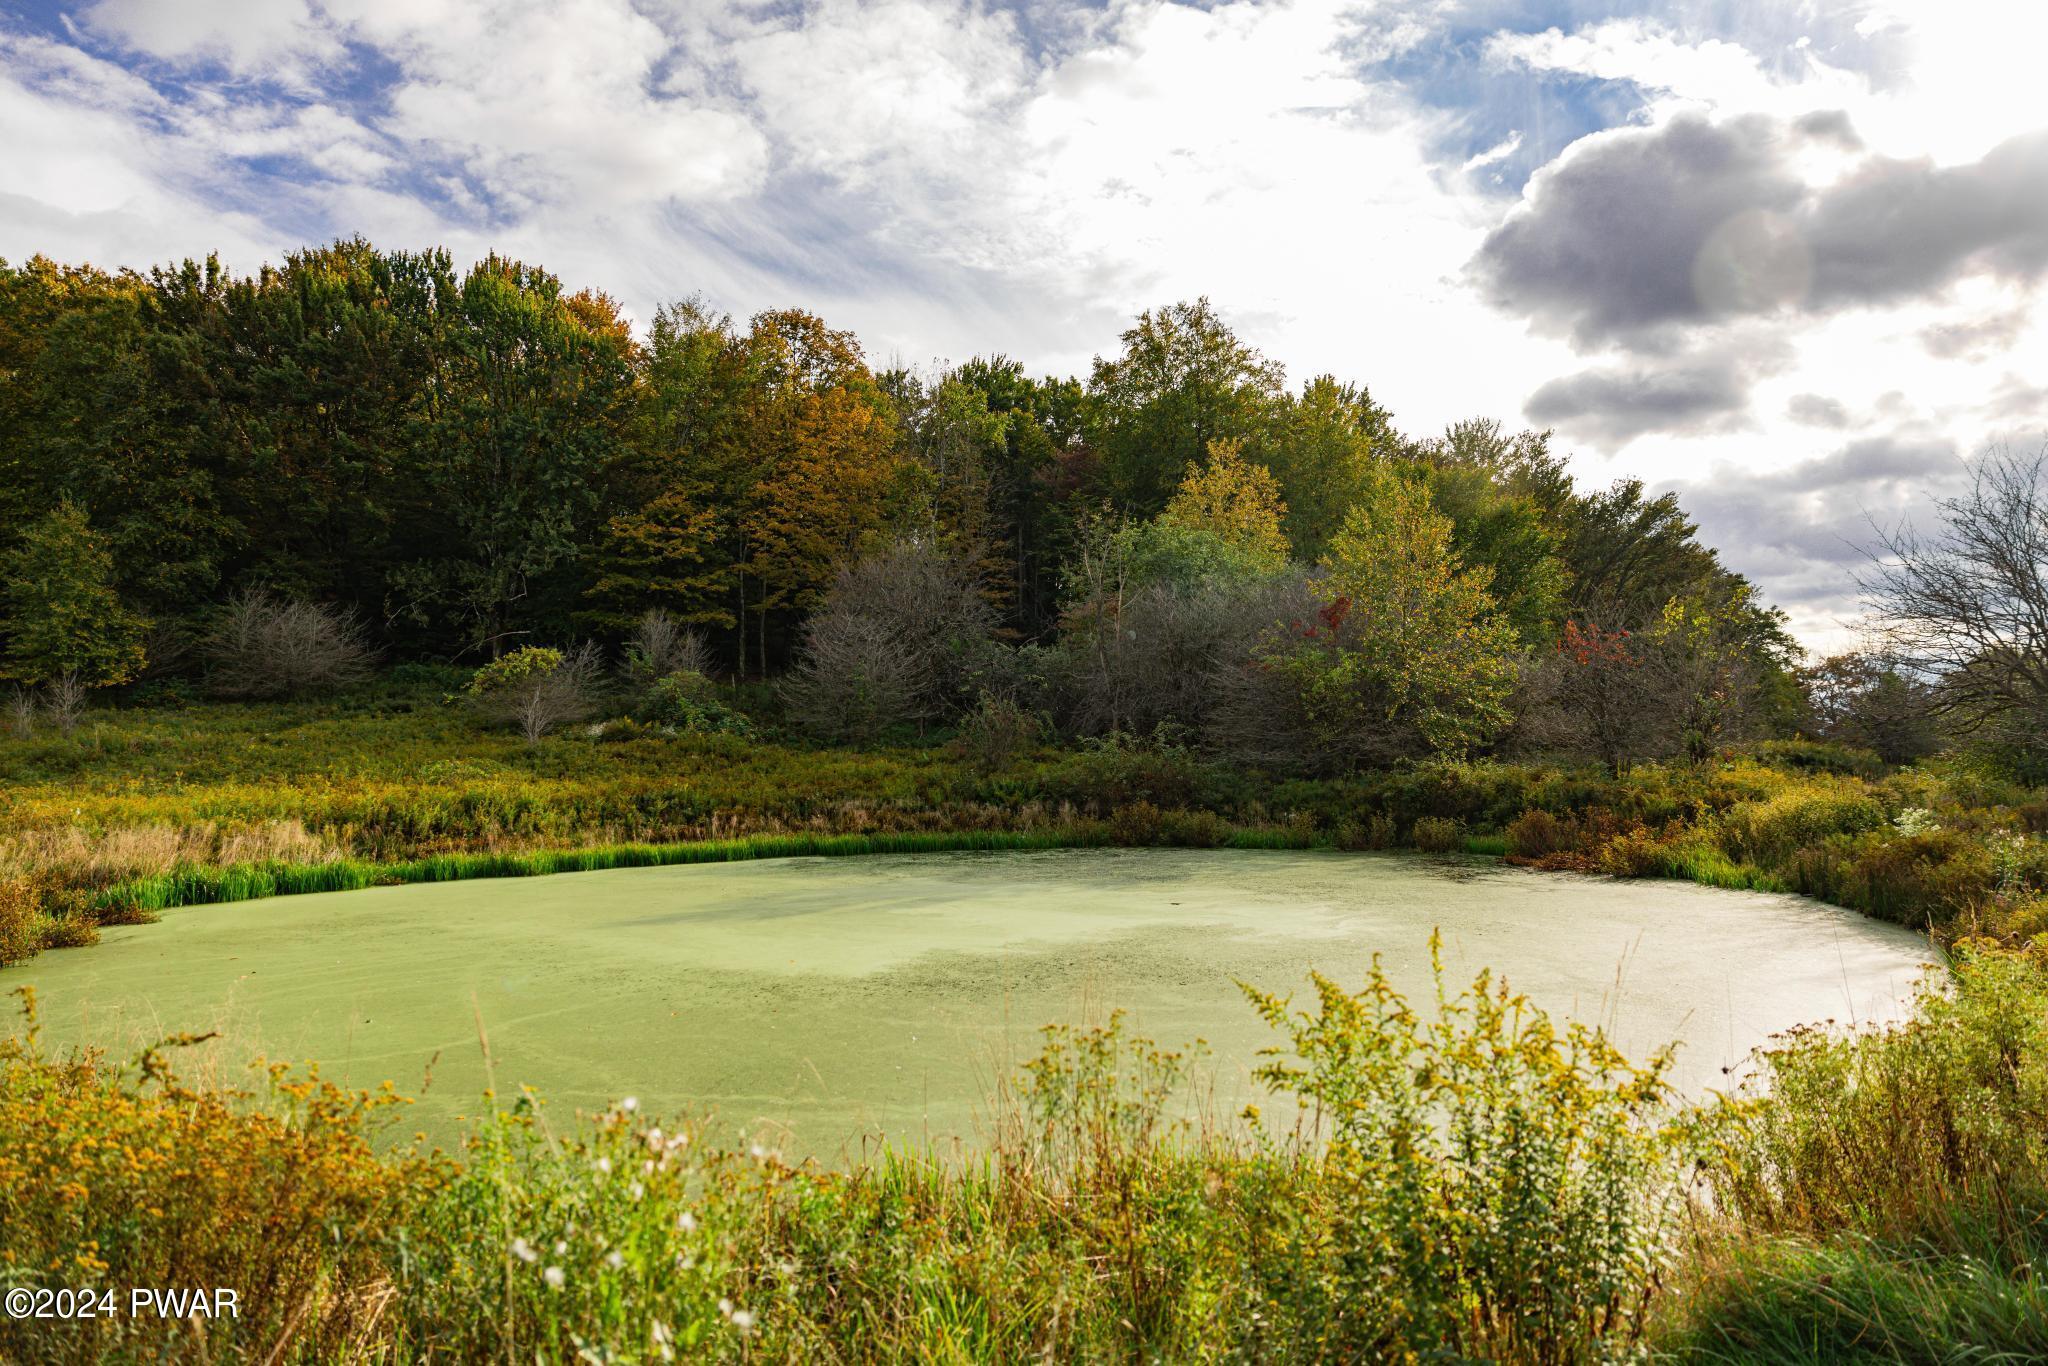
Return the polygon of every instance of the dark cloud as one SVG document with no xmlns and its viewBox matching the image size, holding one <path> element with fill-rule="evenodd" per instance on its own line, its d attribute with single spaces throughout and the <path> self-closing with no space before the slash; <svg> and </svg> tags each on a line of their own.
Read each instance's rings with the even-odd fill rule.
<svg viewBox="0 0 2048 1366">
<path fill-rule="evenodd" d="M 1839 429 L 1850 425 L 1851 419 L 1844 404 L 1817 394 L 1803 393 L 1794 396 L 1787 405 L 1787 416 L 1803 425 Z"/>
<path fill-rule="evenodd" d="M 1619 130 L 1588 137 L 1532 179 L 1525 203 L 1487 237 L 1473 265 L 1497 307 L 1526 314 L 1546 330 L 1567 332 L 1583 346 L 1704 316 L 1693 280 L 1693 265 L 1714 229 L 1743 211 L 1796 211 L 1805 189 L 1787 166 L 1778 123 L 1752 115 L 1718 125 L 1687 115 L 1654 130 Z"/>
<path fill-rule="evenodd" d="M 1539 426 L 1554 426 L 1612 450 L 1652 431 L 1715 431 L 1737 424 L 1746 410 L 1750 381 L 1749 368 L 1732 357 L 1714 356 L 1670 364 L 1588 370 L 1549 381 L 1535 391 L 1524 406 L 1525 417 Z"/>
<path fill-rule="evenodd" d="M 1793 158 L 1803 143 L 1853 138 L 1845 118 L 1829 113 L 1786 123 L 1758 114 L 1713 123 L 1698 115 L 1680 116 L 1657 128 L 1616 130 L 1585 139 L 1532 181 L 1524 203 L 1487 237 L 1472 266 L 1496 306 L 1526 315 L 1541 330 L 1567 335 L 1583 348 L 1618 343 L 1639 350 L 1670 350 L 1674 329 L 1794 307 L 1820 311 L 1934 295 L 1965 274 L 1982 272 L 2029 284 L 2048 271 L 2048 131 L 2012 138 L 1975 163 L 1956 167 L 1872 157 L 1837 184 L 1817 189 L 1800 181 Z"/>
<path fill-rule="evenodd" d="M 1818 307 L 1887 302 L 1937 292 L 1965 272 L 1981 270 L 2012 280 L 2032 282 L 2048 268 L 2048 131 L 2008 139 L 1974 164 L 1940 169 L 1928 161 L 1871 160 L 1842 183 L 1815 197 L 1805 218 L 1815 265 L 1813 302 Z"/>
<path fill-rule="evenodd" d="M 1716 467 L 1696 481 L 1667 483 L 1701 527 L 1702 538 L 1719 549 L 1726 564 L 1758 581 L 1770 599 L 1810 624 L 1851 620 L 1860 611 L 1853 573 L 1865 564 L 1879 527 L 1890 528 L 1902 520 L 1931 525 L 1937 500 L 1959 490 L 1967 476 L 1953 441 L 1920 433 L 1896 433 L 1857 441 L 1770 474 Z"/>
</svg>

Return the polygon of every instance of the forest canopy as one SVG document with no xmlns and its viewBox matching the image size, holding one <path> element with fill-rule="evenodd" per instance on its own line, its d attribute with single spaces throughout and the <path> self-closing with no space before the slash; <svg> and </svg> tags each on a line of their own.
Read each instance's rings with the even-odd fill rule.
<svg viewBox="0 0 2048 1366">
<path fill-rule="evenodd" d="M 900 622 L 822 623 L 820 614 L 956 593 L 977 606 L 943 614 L 978 638 L 946 642 L 909 714 L 941 716 L 991 692 L 1052 707 L 1074 728 L 1119 731 L 1172 721 L 1218 740 L 1250 727 L 1363 762 L 1541 735 L 1622 761 L 1651 742 L 1600 732 L 1601 671 L 1656 672 L 1671 711 L 1655 725 L 1696 745 L 1788 713 L 1795 648 L 1776 613 L 1704 544 L 1672 494 L 1652 496 L 1635 480 L 1581 491 L 1548 436 L 1473 418 L 1436 435 L 1404 434 L 1363 383 L 1318 374 L 1296 387 L 1201 298 L 1143 312 L 1086 377 L 1035 376 L 999 353 L 928 372 L 875 368 L 856 337 L 799 308 L 734 320 L 692 297 L 664 308 L 638 333 L 608 294 L 495 255 L 459 271 L 447 251 L 384 251 L 359 238 L 297 252 L 249 277 L 213 260 L 118 274 L 36 258 L 0 270 L 0 550 L 20 587 L 0 607 L 0 670 L 23 685 L 112 686 L 205 670 L 207 633 L 253 600 L 324 609 L 352 656 L 485 663 L 518 648 L 622 643 L 652 611 L 692 632 L 707 666 L 729 677 L 781 676 L 819 649 L 911 638 Z"/>
</svg>

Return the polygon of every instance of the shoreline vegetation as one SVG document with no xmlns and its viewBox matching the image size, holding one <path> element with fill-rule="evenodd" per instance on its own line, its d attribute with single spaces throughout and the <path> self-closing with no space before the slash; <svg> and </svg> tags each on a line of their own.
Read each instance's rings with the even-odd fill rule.
<svg viewBox="0 0 2048 1366">
<path fill-rule="evenodd" d="M 1320 779 L 1268 775 L 1211 760 L 1169 739 L 1120 736 L 1072 750 L 1037 744 L 990 769 L 950 742 L 849 752 L 719 735 L 664 734 L 629 721 L 592 724 L 534 746 L 469 726 L 428 682 L 374 684 L 334 704 L 196 705 L 104 711 L 90 728 L 0 749 L 0 963 L 94 940 L 100 926 L 142 921 L 169 907 L 406 883 L 783 856 L 1105 846 L 1380 849 L 1495 855 L 1538 869 L 1677 878 L 1717 887 L 1805 894 L 1953 941 L 1968 937 L 2021 945 L 2048 930 L 2048 796 L 1954 758 L 1893 771 L 1865 751 L 1806 741 L 1769 742 L 1702 761 L 1638 764 L 1622 775 L 1556 764 L 1423 762 L 1398 770 Z"/>
<path fill-rule="evenodd" d="M 663 1360 L 1414 1359 L 1431 1354 L 1516 1361 L 1938 1359 L 1957 1341 L 2015 1361 L 2048 1351 L 2048 1158 L 2038 1117 L 2048 1103 L 2048 872 L 2044 794 L 1951 758 L 1897 770 L 1843 745 L 1794 741 L 1612 772 L 1544 764 L 1434 763 L 1341 778 L 1274 777 L 1215 762 L 1165 737 L 1024 748 L 990 767 L 941 737 L 856 752 L 594 724 L 529 745 L 466 723 L 434 678 L 368 683 L 329 702 L 139 707 L 101 713 L 74 733 L 0 748 L 4 866 L 52 948 L 172 905 L 419 880 L 786 855 L 1095 845 L 1395 849 L 1496 854 L 1527 866 L 1805 893 L 1931 933 L 1951 956 L 1907 1025 L 1883 1032 L 1802 1031 L 1777 1042 L 1738 1095 L 1687 1106 L 1663 1084 L 1664 1059 L 1622 1060 L 1596 1032 L 1552 1022 L 1486 979 L 1411 1005 L 1384 982 L 1314 981 L 1292 1001 L 1246 989 L 1279 1050 L 1260 1080 L 1314 1122 L 1284 1133 L 1186 1108 L 1189 1055 L 1107 1026 L 1047 1030 L 1045 1052 L 999 1086 L 985 1153 L 967 1162 L 891 1147 L 846 1171 L 823 1170 L 633 1104 L 566 1118 L 532 1095 L 489 1098 L 456 1155 L 390 1140 L 403 1098 L 338 1090 L 311 1071 L 264 1065 L 245 1089 L 180 1083 L 178 1037 L 133 1059 L 50 1056 L 28 1015 L 0 1049 L 0 1280 L 50 1287 L 180 1281 L 250 1287 L 236 1321 L 0 1325 L 0 1351 L 22 1361 L 80 1361 L 167 1350 L 225 1360 Z M 551 846 L 566 829 L 641 834 L 699 829 L 712 810 L 720 835 Z"/>
</svg>

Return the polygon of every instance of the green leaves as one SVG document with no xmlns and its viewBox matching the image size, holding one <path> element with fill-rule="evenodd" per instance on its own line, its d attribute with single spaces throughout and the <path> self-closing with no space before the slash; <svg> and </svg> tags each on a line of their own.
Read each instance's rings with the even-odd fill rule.
<svg viewBox="0 0 2048 1366">
<path fill-rule="evenodd" d="M 88 525 L 83 511 L 67 500 L 30 526 L 0 564 L 0 601 L 7 641 L 6 676 L 28 683 L 43 683 L 69 675 L 91 687 L 128 682 L 144 664 L 141 636 L 147 623 L 123 606 L 113 586 L 113 564 L 103 538 Z"/>
</svg>

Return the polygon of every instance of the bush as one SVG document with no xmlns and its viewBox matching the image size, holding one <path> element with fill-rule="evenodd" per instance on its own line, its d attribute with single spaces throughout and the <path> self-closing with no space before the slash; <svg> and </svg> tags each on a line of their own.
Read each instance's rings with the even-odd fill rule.
<svg viewBox="0 0 2048 1366">
<path fill-rule="evenodd" d="M 646 725 L 668 727 L 680 732 L 700 734 L 730 734 L 744 737 L 753 734 L 749 719 L 719 699 L 714 686 L 701 673 L 681 672 L 660 677 L 649 686 L 634 714 L 636 719 Z"/>
<path fill-rule="evenodd" d="M 978 771 L 986 776 L 1006 769 L 1021 751 L 1038 741 L 1043 732 L 1041 719 L 1009 698 L 984 691 L 976 708 L 964 718 L 957 741 L 958 750 L 968 757 Z"/>
<path fill-rule="evenodd" d="M 1720 843 L 1731 857 L 1768 867 L 1783 864 L 1799 849 L 1820 844 L 1831 836 L 1862 833 L 1883 828 L 1889 824 L 1884 810 L 1876 800 L 1851 787 L 1831 786 L 1796 788 L 1766 800 L 1739 803 L 1723 815 L 1720 824 Z"/>
<path fill-rule="evenodd" d="M 1750 751 L 1762 762 L 1791 772 L 1871 779 L 1882 777 L 1886 770 L 1886 760 L 1875 751 L 1834 741 L 1788 740 L 1770 740 L 1757 743 Z"/>
<path fill-rule="evenodd" d="M 1414 823 L 1411 833 L 1411 843 L 1420 851 L 1434 853 L 1449 853 L 1461 850 L 1464 844 L 1465 828 L 1462 822 L 1452 818 L 1424 817 Z"/>
<path fill-rule="evenodd" d="M 586 645 L 567 653 L 552 648 L 528 646 L 509 652 L 474 672 L 466 691 L 475 710 L 488 720 L 516 725 L 530 745 L 555 728 L 588 717 L 594 709 L 593 690 L 600 672 L 595 648 Z"/>
<path fill-rule="evenodd" d="M 1996 881 L 1990 854 L 1982 844 L 1954 831 L 1932 830 L 1924 834 L 1897 835 L 1881 832 L 1832 839 L 1817 847 L 1802 848 L 1788 863 L 1787 877 L 1794 890 L 1917 929 L 1950 923 L 1989 899 Z"/>
<path fill-rule="evenodd" d="M 300 697 L 358 682 L 367 677 L 374 655 L 361 622 L 354 615 L 324 605 L 281 599 L 253 590 L 236 595 L 218 611 L 202 646 L 209 690 L 216 696 L 238 699 Z"/>
<path fill-rule="evenodd" d="M 1569 824 L 1541 809 L 1532 809 L 1524 812 L 1507 825 L 1505 833 L 1508 854 L 1513 858 L 1535 860 L 1571 848 L 1576 843 L 1576 830 Z"/>
<path fill-rule="evenodd" d="M 1467 994 L 1445 993 L 1439 960 L 1437 1017 L 1429 1019 L 1409 1007 L 1375 963 L 1357 995 L 1315 974 L 1316 1010 L 1290 1013 L 1288 1000 L 1245 988 L 1263 1018 L 1286 1037 L 1294 1058 L 1263 1066 L 1259 1079 L 1329 1120 L 1321 1197 L 1328 1235 L 1288 1251 L 1302 1262 L 1290 1277 L 1293 1304 L 1260 1306 L 1280 1341 L 1314 1341 L 1320 1357 L 1343 1360 L 1456 1359 L 1567 1361 L 1613 1357 L 1642 1334 L 1650 1291 L 1670 1260 L 1678 1194 L 1674 1159 L 1683 1136 L 1667 1108 L 1668 1050 L 1636 1069 L 1599 1033 L 1575 1023 L 1558 1032 L 1547 1016 L 1482 973 Z"/>
<path fill-rule="evenodd" d="M 22 961 L 32 957 L 40 946 L 36 927 L 39 899 L 35 888 L 26 878 L 0 878 L 0 965 Z"/>
<path fill-rule="evenodd" d="M 638 690 L 644 690 L 673 675 L 708 676 L 711 665 L 710 651 L 701 633 L 685 628 L 663 609 L 650 609 L 638 620 L 633 637 L 626 645 L 624 674 L 628 685 Z"/>
</svg>

